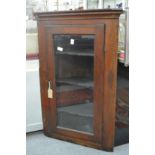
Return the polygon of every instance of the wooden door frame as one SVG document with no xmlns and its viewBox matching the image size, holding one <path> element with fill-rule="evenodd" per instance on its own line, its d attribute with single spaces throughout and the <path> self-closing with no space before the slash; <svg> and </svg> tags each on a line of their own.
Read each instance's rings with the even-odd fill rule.
<svg viewBox="0 0 155 155">
<path fill-rule="evenodd" d="M 103 24 L 101 25 L 70 25 L 62 25 L 46 26 L 45 30 L 46 30 L 47 37 L 46 41 L 47 45 L 47 53 L 48 62 L 47 60 L 48 71 L 49 75 L 48 80 L 51 80 L 53 84 L 53 89 L 56 90 L 55 79 L 55 65 L 53 40 L 52 36 L 55 34 L 79 34 L 77 35 L 84 34 L 91 34 L 95 35 L 94 50 L 94 80 L 95 84 L 93 85 L 97 86 L 94 89 L 94 101 L 97 101 L 93 104 L 95 105 L 94 112 L 94 131 L 94 135 L 71 131 L 72 130 L 66 131 L 68 130 L 56 128 L 56 93 L 54 90 L 54 98 L 50 101 L 51 109 L 50 107 L 52 120 L 51 131 L 51 136 L 58 138 L 63 138 L 77 142 L 76 138 L 82 140 L 80 141 L 85 141 L 86 144 L 88 140 L 89 143 L 93 143 L 96 145 L 100 146 L 102 143 L 103 132 L 102 125 L 103 120 L 102 119 L 103 105 L 102 100 L 103 102 L 103 89 L 104 67 L 104 33 L 105 29 Z M 99 44 L 103 46 L 98 46 Z"/>
</svg>

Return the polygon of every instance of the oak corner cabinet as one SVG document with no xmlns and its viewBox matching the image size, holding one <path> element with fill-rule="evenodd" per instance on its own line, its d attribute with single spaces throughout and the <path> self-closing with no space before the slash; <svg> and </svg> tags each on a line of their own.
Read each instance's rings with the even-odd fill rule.
<svg viewBox="0 0 155 155">
<path fill-rule="evenodd" d="M 118 34 L 119 17 L 123 10 L 101 9 L 103 10 L 89 10 L 67 11 L 34 13 L 38 24 L 39 59 L 40 65 L 40 83 L 41 91 L 42 113 L 43 118 L 44 134 L 50 137 L 56 138 L 76 143 L 87 146 L 109 151 L 113 151 L 115 132 L 115 116 L 116 102 L 117 56 Z"/>
</svg>

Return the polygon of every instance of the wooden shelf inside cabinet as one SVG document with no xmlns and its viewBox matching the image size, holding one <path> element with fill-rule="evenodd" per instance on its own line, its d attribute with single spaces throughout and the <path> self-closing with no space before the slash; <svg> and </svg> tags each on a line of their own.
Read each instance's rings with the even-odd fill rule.
<svg viewBox="0 0 155 155">
<path fill-rule="evenodd" d="M 40 70 L 40 77 L 41 99 L 42 107 L 44 132 L 47 136 L 73 142 L 87 146 L 109 151 L 113 151 L 115 136 L 116 97 L 117 55 L 114 51 L 118 51 L 118 28 L 119 16 L 124 11 L 117 9 L 101 9 L 97 10 L 84 10 L 68 11 L 46 12 L 34 13 L 38 23 L 39 50 Z"/>
<path fill-rule="evenodd" d="M 57 87 L 56 91 L 59 92 L 73 91 L 75 91 L 83 89 L 83 87 L 81 86 L 76 85 L 72 84 L 65 83 L 59 82 L 58 83 L 62 85 L 58 86 Z"/>
<path fill-rule="evenodd" d="M 93 86 L 93 80 L 92 79 L 84 78 L 67 78 L 63 79 L 58 79 L 57 82 L 60 83 L 64 83 L 69 84 L 73 86 L 76 86 L 88 88 L 92 88 Z"/>
<path fill-rule="evenodd" d="M 94 54 L 92 51 L 91 53 L 89 49 L 88 51 L 83 51 L 81 52 L 77 51 L 71 52 L 73 51 L 65 51 L 59 52 L 61 51 L 56 51 L 56 54 L 59 55 L 65 55 L 78 56 L 88 56 L 93 57 L 94 55 Z"/>
</svg>

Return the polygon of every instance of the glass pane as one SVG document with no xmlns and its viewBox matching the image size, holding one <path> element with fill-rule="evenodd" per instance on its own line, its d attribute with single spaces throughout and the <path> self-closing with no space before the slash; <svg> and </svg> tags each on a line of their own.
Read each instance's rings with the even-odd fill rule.
<svg viewBox="0 0 155 155">
<path fill-rule="evenodd" d="M 54 35 L 54 43 L 55 59 L 56 63 L 55 67 L 56 75 L 56 88 L 57 96 L 56 94 L 57 110 L 57 126 L 63 128 L 85 132 L 93 133 L 93 87 L 94 89 L 93 80 L 94 56 L 94 35 Z"/>
</svg>

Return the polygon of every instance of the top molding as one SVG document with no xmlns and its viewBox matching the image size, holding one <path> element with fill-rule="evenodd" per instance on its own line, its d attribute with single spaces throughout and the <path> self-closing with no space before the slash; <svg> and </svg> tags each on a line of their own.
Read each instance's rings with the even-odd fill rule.
<svg viewBox="0 0 155 155">
<path fill-rule="evenodd" d="M 123 10 L 117 9 L 98 9 L 94 10 L 81 10 L 67 11 L 63 11 L 47 12 L 35 12 L 34 15 L 35 16 L 37 20 L 49 20 L 49 18 L 55 18 L 60 19 L 58 18 L 68 19 L 73 18 L 71 19 L 75 18 L 73 19 L 82 18 L 88 18 L 86 19 L 91 18 L 119 18 L 120 14 L 123 13 Z"/>
</svg>

